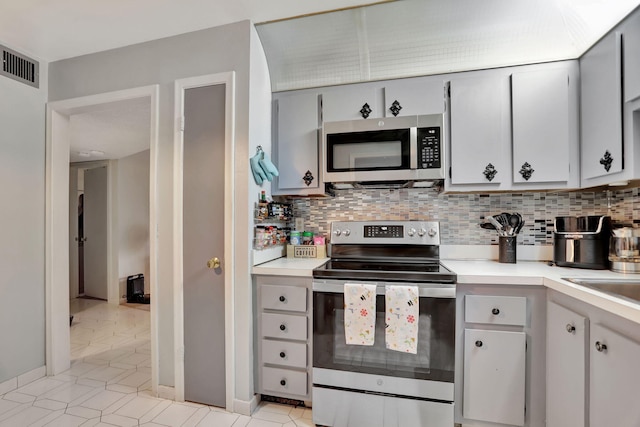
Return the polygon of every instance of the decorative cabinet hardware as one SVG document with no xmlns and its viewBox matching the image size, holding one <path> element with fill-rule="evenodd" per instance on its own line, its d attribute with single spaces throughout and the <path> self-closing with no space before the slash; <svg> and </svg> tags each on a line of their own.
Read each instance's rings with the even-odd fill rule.
<svg viewBox="0 0 640 427">
<path fill-rule="evenodd" d="M 528 162 L 525 162 L 522 166 L 519 172 L 523 177 L 524 179 L 528 181 L 531 177 L 533 172 L 535 171 Z"/>
<path fill-rule="evenodd" d="M 393 116 L 397 116 L 402 108 L 402 107 L 398 101 L 396 100 L 395 100 L 390 107 L 389 110 L 392 112 Z"/>
<path fill-rule="evenodd" d="M 600 342 L 601 341 L 596 341 L 595 346 L 596 350 L 599 352 L 603 352 L 607 350 L 607 345 Z"/>
<path fill-rule="evenodd" d="M 279 327 L 281 331 L 285 331 L 286 330 L 286 326 L 285 324 L 281 324 Z"/>
<path fill-rule="evenodd" d="M 284 358 L 283 359 L 286 357 L 286 353 L 284 352 L 280 352 L 279 354 L 280 358 Z"/>
<path fill-rule="evenodd" d="M 498 173 L 494 166 L 490 163 L 486 166 L 486 167 L 483 173 L 488 181 L 492 181 L 497 173 Z"/>
<path fill-rule="evenodd" d="M 576 329 L 574 325 L 570 324 L 567 324 L 566 327 L 567 332 L 570 333 L 574 333 Z"/>
<path fill-rule="evenodd" d="M 279 297 L 279 301 L 281 302 L 285 302 L 286 301 L 286 297 L 282 295 Z"/>
<path fill-rule="evenodd" d="M 283 379 L 280 381 L 280 385 L 282 386 L 286 386 L 286 381 L 287 380 Z"/>
<path fill-rule="evenodd" d="M 497 308 L 493 308 L 492 310 L 492 314 L 494 315 L 498 315 L 500 312 L 501 311 Z"/>
<path fill-rule="evenodd" d="M 302 178 L 306 185 L 309 186 L 311 186 L 310 185 L 314 179 L 313 175 L 309 169 Z"/>
<path fill-rule="evenodd" d="M 481 340 L 477 340 L 476 342 L 475 340 L 475 346 L 478 347 L 482 347 L 483 343 Z"/>
<path fill-rule="evenodd" d="M 600 159 L 599 163 L 604 166 L 605 169 L 608 173 L 610 169 L 613 161 L 613 158 L 608 150 L 606 150 L 604 156 Z"/>
<path fill-rule="evenodd" d="M 365 103 L 361 109 L 360 112 L 362 116 L 364 119 L 368 118 L 372 110 L 369 105 L 368 103 Z"/>
</svg>

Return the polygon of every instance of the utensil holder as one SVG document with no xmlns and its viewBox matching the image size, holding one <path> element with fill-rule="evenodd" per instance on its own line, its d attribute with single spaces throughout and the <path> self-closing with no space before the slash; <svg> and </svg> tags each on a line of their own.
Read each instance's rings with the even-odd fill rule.
<svg viewBox="0 0 640 427">
<path fill-rule="evenodd" d="M 501 263 L 516 263 L 516 236 L 499 236 L 499 256 L 498 261 Z"/>
</svg>

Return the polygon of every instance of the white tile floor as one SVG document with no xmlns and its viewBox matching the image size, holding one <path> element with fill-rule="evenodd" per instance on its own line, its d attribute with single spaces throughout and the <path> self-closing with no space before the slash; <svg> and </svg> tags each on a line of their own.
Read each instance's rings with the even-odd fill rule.
<svg viewBox="0 0 640 427">
<path fill-rule="evenodd" d="M 150 369 L 150 323 L 148 311 L 122 306 L 111 306 L 103 301 L 78 299 L 71 301 L 71 312 L 74 316 L 71 332 L 71 368 L 58 376 L 42 378 L 15 390 L 0 396 L 0 427 L 44 426 L 51 427 L 98 426 L 110 427 L 114 426 L 225 427 L 313 427 L 310 409 L 263 402 L 251 417 L 227 412 L 222 409 L 188 402 L 180 403 L 153 397 L 151 392 Z"/>
</svg>

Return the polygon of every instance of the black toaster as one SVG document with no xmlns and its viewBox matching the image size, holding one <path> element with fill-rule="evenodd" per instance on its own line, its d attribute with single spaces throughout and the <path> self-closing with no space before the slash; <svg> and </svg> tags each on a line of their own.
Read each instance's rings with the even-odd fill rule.
<svg viewBox="0 0 640 427">
<path fill-rule="evenodd" d="M 555 218 L 554 227 L 554 263 L 559 266 L 592 269 L 609 269 L 608 255 L 611 232 L 611 218 L 607 216 L 563 216 Z"/>
</svg>

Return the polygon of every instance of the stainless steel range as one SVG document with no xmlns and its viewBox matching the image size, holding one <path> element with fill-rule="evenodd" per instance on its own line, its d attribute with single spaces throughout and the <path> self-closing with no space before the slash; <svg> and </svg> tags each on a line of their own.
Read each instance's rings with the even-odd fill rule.
<svg viewBox="0 0 640 427">
<path fill-rule="evenodd" d="M 455 287 L 456 275 L 439 263 L 439 223 L 431 221 L 374 221 L 370 222 L 334 222 L 331 226 L 331 260 L 313 271 L 313 420 L 316 425 L 340 427 L 410 426 L 451 427 L 454 423 L 454 383 Z M 345 292 L 363 288 L 375 292 L 375 324 L 366 344 L 360 345 L 350 342 L 353 311 L 346 302 Z M 389 330 L 394 314 L 399 318 L 398 310 L 392 314 L 391 294 L 398 289 L 417 293 L 417 307 L 409 308 L 418 315 L 409 320 L 412 324 L 411 349 L 398 349 L 388 344 L 392 337 Z"/>
</svg>

